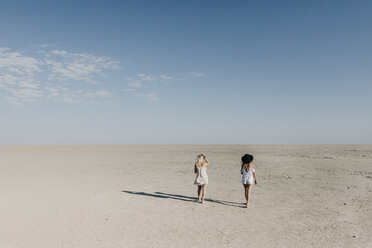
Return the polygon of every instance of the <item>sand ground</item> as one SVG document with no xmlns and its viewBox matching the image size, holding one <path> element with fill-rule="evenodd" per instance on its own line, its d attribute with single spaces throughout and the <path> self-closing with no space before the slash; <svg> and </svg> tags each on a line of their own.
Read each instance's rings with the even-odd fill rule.
<svg viewBox="0 0 372 248">
<path fill-rule="evenodd" d="M 136 146 L 66 146 L 0 147 L 0 248 L 47 247 L 191 247 L 372 247 L 372 145 L 169 145 L 149 146 L 140 145 Z M 258 181 L 258 185 L 253 187 L 250 210 L 243 208 L 244 196 L 240 173 L 240 156 L 246 152 L 254 155 Z M 203 204 L 195 203 L 196 189 L 194 185 L 193 162 L 198 153 L 205 153 L 212 165 L 208 168 L 209 182 L 207 190 L 207 201 Z"/>
</svg>

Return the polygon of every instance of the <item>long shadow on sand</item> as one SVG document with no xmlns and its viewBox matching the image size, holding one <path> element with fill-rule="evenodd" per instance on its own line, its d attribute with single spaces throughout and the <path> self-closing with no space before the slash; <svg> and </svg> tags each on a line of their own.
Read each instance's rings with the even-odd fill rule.
<svg viewBox="0 0 372 248">
<path fill-rule="evenodd" d="M 182 195 L 165 193 L 161 192 L 147 193 L 143 192 L 139 192 L 123 190 L 122 192 L 130 194 L 146 196 L 151 197 L 166 199 L 171 199 L 189 202 L 193 202 L 193 203 L 197 202 L 197 198 L 195 197 L 186 196 Z M 245 203 L 230 202 L 228 201 L 214 200 L 206 197 L 205 201 L 229 206 L 242 208 L 245 207 Z"/>
</svg>

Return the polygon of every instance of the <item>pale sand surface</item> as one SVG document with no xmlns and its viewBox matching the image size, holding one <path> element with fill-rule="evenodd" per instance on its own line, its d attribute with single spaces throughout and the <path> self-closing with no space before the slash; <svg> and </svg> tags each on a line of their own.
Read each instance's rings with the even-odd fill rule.
<svg viewBox="0 0 372 248">
<path fill-rule="evenodd" d="M 0 147 L 0 248 L 46 247 L 51 248 L 66 247 L 275 247 L 372 247 L 372 145 L 366 145 L 313 145 L 184 145 L 142 146 L 82 146 Z M 246 152 L 254 155 L 259 185 L 253 187 L 250 209 L 243 209 L 244 196 L 240 173 L 240 158 Z M 194 202 L 196 195 L 193 170 L 194 157 L 199 153 L 205 153 L 212 164 L 208 169 L 209 181 L 207 196 L 208 200 L 204 205 Z"/>
</svg>

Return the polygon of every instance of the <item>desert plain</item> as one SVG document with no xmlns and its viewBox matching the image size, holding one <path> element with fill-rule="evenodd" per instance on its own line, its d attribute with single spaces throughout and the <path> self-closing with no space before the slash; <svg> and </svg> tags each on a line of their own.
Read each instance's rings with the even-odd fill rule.
<svg viewBox="0 0 372 248">
<path fill-rule="evenodd" d="M 131 247 L 311 247 L 372 247 L 372 145 L 119 145 L 93 146 L 0 146 L 0 248 L 11 248 L 108 247 L 112 248 Z M 245 201 L 240 172 L 240 158 L 245 153 L 253 154 L 259 184 L 253 186 L 250 208 L 244 208 Z M 196 203 L 196 188 L 193 184 L 195 178 L 193 167 L 196 156 L 204 152 L 211 164 L 208 170 L 209 180 L 205 204 Z"/>
</svg>

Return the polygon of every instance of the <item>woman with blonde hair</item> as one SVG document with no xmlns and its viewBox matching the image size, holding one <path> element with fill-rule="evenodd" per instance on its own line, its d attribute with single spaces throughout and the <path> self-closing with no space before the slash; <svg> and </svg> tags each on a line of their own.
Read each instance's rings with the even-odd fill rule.
<svg viewBox="0 0 372 248">
<path fill-rule="evenodd" d="M 196 174 L 196 178 L 194 184 L 198 185 L 197 195 L 198 193 L 198 202 L 200 203 L 204 203 L 206 190 L 206 186 L 208 183 L 207 166 L 209 166 L 209 163 L 204 154 L 197 155 L 197 159 L 194 168 L 194 173 Z M 202 192 L 202 200 L 201 197 L 201 190 Z"/>
<path fill-rule="evenodd" d="M 245 192 L 246 204 L 246 208 L 250 207 L 249 206 L 250 194 L 253 183 L 257 184 L 256 174 L 255 171 L 255 167 L 252 163 L 253 159 L 253 155 L 246 154 L 240 159 L 242 160 L 241 171 L 242 177 L 242 181 Z"/>
</svg>

